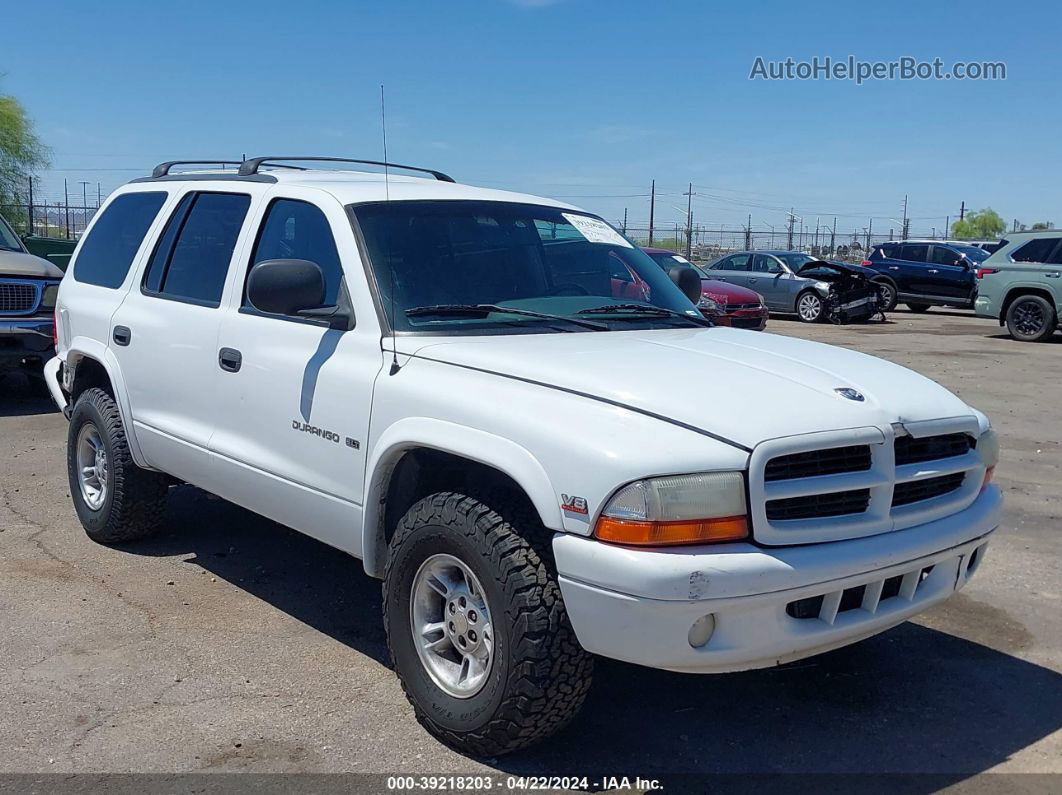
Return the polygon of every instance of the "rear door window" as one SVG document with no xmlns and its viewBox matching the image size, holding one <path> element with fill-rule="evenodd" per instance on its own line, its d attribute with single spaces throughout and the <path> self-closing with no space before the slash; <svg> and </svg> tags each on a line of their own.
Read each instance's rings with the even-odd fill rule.
<svg viewBox="0 0 1062 795">
<path fill-rule="evenodd" d="M 1061 238 L 1051 237 L 1032 239 L 1016 249 L 1010 256 L 1016 262 L 1047 263 Z"/>
<path fill-rule="evenodd" d="M 212 307 L 219 306 L 234 248 L 250 205 L 250 197 L 245 194 L 214 193 L 202 192 L 185 196 L 169 220 L 154 253 L 145 277 L 143 289 L 145 293 Z"/>
<path fill-rule="evenodd" d="M 81 244 L 74 266 L 74 280 L 113 289 L 119 287 L 123 282 L 148 230 L 158 214 L 167 197 L 167 193 L 159 191 L 129 193 L 117 197 L 106 207 Z"/>
<path fill-rule="evenodd" d="M 947 247 L 934 244 L 932 254 L 931 263 L 943 265 L 955 265 L 960 258 L 958 253 Z"/>
</svg>

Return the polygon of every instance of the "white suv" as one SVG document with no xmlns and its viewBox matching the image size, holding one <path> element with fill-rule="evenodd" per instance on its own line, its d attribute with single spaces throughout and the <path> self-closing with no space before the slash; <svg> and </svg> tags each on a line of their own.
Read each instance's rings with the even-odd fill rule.
<svg viewBox="0 0 1062 795">
<path fill-rule="evenodd" d="M 771 666 L 849 644 L 899 623 L 961 589 L 979 563 L 1000 516 L 1001 492 L 990 482 L 999 446 L 986 418 L 937 384 L 901 367 L 848 350 L 764 333 L 714 327 L 695 310 L 700 280 L 680 266 L 668 274 L 600 218 L 553 200 L 461 185 L 434 171 L 427 178 L 295 167 L 256 157 L 233 171 L 171 173 L 171 163 L 115 192 L 79 244 L 58 299 L 58 356 L 45 367 L 52 394 L 69 419 L 68 461 L 72 500 L 89 537 L 103 543 L 132 541 L 157 529 L 169 486 L 183 480 L 361 558 L 367 574 L 383 579 L 384 621 L 396 671 L 422 725 L 445 741 L 475 754 L 494 755 L 518 749 L 557 730 L 576 713 L 588 691 L 594 654 L 670 670 L 709 673 Z"/>
</svg>

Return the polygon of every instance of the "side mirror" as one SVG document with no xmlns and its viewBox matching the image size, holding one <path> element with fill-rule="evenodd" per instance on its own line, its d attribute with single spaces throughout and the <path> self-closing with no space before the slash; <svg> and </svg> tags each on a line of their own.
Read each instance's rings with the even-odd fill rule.
<svg viewBox="0 0 1062 795">
<path fill-rule="evenodd" d="M 691 302 L 696 305 L 699 301 L 701 296 L 701 279 L 699 273 L 694 268 L 683 266 L 674 266 L 668 269 L 668 274 L 671 279 Z"/>
<path fill-rule="evenodd" d="M 331 328 L 350 329 L 351 313 L 339 306 L 324 306 L 325 292 L 325 279 L 320 266 L 308 260 L 292 259 L 264 260 L 254 265 L 249 274 L 247 284 L 247 298 L 258 311 L 274 314 L 301 317 L 326 321 Z"/>
<path fill-rule="evenodd" d="M 324 304 L 325 284 L 323 273 L 318 265 L 307 260 L 291 259 L 264 260 L 254 265 L 249 275 L 247 285 L 247 297 L 251 304 L 260 311 L 273 314 L 294 315 L 305 309 L 319 308 Z"/>
</svg>

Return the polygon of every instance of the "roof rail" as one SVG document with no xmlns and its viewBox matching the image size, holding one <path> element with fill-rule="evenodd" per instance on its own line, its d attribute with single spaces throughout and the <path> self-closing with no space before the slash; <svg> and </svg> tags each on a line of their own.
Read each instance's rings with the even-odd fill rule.
<svg viewBox="0 0 1062 795">
<path fill-rule="evenodd" d="M 271 156 L 267 157 L 257 157 L 246 160 L 241 164 L 238 173 L 241 177 L 257 174 L 263 164 L 274 161 L 302 161 L 335 162 L 372 165 L 416 171 L 432 175 L 436 180 L 454 183 L 454 179 L 445 173 L 432 169 L 379 161 L 332 157 L 309 156 L 305 157 L 286 157 Z M 280 164 L 274 164 L 279 167 L 284 167 Z"/>
<path fill-rule="evenodd" d="M 179 160 L 169 161 L 161 163 L 154 168 L 152 172 L 152 178 L 159 178 L 169 175 L 171 168 L 178 165 L 221 165 L 219 166 L 231 165 L 240 166 L 242 161 L 233 161 L 204 159 L 202 160 Z"/>
</svg>

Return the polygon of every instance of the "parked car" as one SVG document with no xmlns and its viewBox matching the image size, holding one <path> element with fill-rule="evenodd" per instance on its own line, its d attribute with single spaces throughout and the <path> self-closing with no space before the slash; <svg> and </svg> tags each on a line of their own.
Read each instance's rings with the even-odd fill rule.
<svg viewBox="0 0 1062 795">
<path fill-rule="evenodd" d="M 720 325 L 749 329 L 762 330 L 766 327 L 769 311 L 763 296 L 753 290 L 711 278 L 706 270 L 690 262 L 684 257 L 668 249 L 650 248 L 641 249 L 663 268 L 667 270 L 677 265 L 695 268 L 701 277 L 702 298 L 698 305 L 702 312 Z"/>
<path fill-rule="evenodd" d="M 1002 327 L 1005 323 L 1013 339 L 1030 342 L 1042 342 L 1050 338 L 1059 326 L 1059 319 L 1062 314 L 1062 230 L 1048 230 L 1033 232 L 1014 232 L 1001 242 L 1001 247 L 980 265 L 976 272 L 980 284 L 974 310 L 978 316 L 996 318 Z"/>
<path fill-rule="evenodd" d="M 59 284 L 63 274 L 59 269 L 45 260 L 30 254 L 6 219 L 0 216 L 0 375 L 15 369 L 22 369 L 34 374 L 39 374 L 44 361 L 53 355 L 54 337 L 54 309 Z"/>
<path fill-rule="evenodd" d="M 383 620 L 394 669 L 420 723 L 450 745 L 484 757 L 514 751 L 563 728 L 585 701 L 596 655 L 672 671 L 712 673 L 773 666 L 860 641 L 943 601 L 970 581 L 1000 520 L 1001 492 L 991 482 L 999 447 L 987 418 L 941 386 L 902 366 L 846 349 L 789 337 L 712 326 L 695 308 L 701 281 L 692 269 L 663 270 L 601 218 L 559 201 L 457 184 L 437 170 L 428 179 L 358 172 L 276 169 L 256 157 L 231 172 L 173 174 L 169 163 L 113 193 L 82 238 L 59 292 L 58 353 L 44 368 L 51 393 L 68 420 L 67 465 L 73 507 L 90 539 L 124 545 L 158 530 L 171 483 L 186 481 L 360 558 L 368 575 L 383 578 Z M 628 263 L 649 290 L 639 299 L 613 295 L 614 259 Z"/>
<path fill-rule="evenodd" d="M 797 276 L 798 271 L 807 263 L 817 261 L 813 256 L 799 252 L 775 250 L 766 251 L 744 251 L 728 255 L 707 266 L 706 271 L 714 279 L 755 290 L 762 295 L 770 311 L 781 313 L 796 313 L 802 321 L 812 323 L 824 319 L 824 306 L 830 290 L 829 283 Z"/>
<path fill-rule="evenodd" d="M 912 312 L 924 312 L 934 305 L 972 309 L 977 292 L 976 267 L 990 255 L 983 249 L 963 243 L 922 241 L 890 241 L 876 245 L 869 256 L 862 264 L 877 273 L 885 311 L 891 311 L 902 300 Z"/>
</svg>

